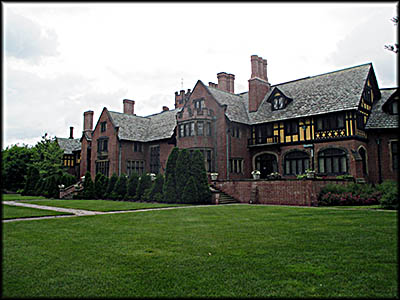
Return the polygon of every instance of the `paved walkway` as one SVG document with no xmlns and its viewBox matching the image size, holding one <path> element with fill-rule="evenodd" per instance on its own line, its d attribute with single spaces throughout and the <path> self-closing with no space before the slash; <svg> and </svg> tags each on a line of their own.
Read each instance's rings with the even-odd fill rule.
<svg viewBox="0 0 400 300">
<path fill-rule="evenodd" d="M 168 207 L 154 208 L 140 209 L 132 210 L 110 211 L 105 212 L 76 209 L 65 208 L 49 206 L 40 205 L 10 201 L 4 201 L 1 203 L 8 205 L 27 207 L 45 210 L 57 211 L 60 212 L 71 213 L 74 215 L 64 215 L 46 216 L 42 216 L 26 218 L 22 218 L 8 219 L 3 220 L 2 219 L 3 223 L 8 222 L 21 221 L 43 219 L 59 218 L 72 217 L 83 216 L 96 215 L 109 214 L 122 213 L 139 212 L 159 210 L 163 210 L 183 208 L 192 207 L 197 207 L 216 206 L 214 205 L 206 205 L 184 206 Z"/>
</svg>

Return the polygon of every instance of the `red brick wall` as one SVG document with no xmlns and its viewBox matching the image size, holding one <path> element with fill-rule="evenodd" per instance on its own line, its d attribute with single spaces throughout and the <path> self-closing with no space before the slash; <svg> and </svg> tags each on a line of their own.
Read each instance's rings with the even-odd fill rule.
<svg viewBox="0 0 400 300">
<path fill-rule="evenodd" d="M 87 170 L 87 149 L 90 145 L 90 142 L 83 136 L 81 144 L 81 151 L 80 170 L 80 177 L 84 176 Z"/>
<path fill-rule="evenodd" d="M 390 131 L 387 130 L 383 131 L 373 131 L 368 133 L 368 139 L 369 139 L 367 151 L 368 168 L 369 176 L 370 181 L 376 183 L 379 181 L 378 158 L 378 146 L 376 142 L 376 138 L 380 138 L 380 151 L 381 169 L 382 181 L 387 180 L 393 180 L 398 181 L 399 178 L 398 171 L 393 169 L 391 149 L 390 147 L 391 141 L 398 140 L 398 134 L 394 131 Z"/>
<path fill-rule="evenodd" d="M 227 194 L 243 203 L 249 203 L 251 199 L 251 195 L 252 189 L 257 188 L 258 190 L 258 195 L 256 203 L 263 204 L 286 205 L 313 206 L 317 206 L 317 198 L 319 193 L 323 186 L 330 183 L 343 184 L 348 184 L 348 181 L 334 180 L 262 180 L 242 180 L 240 181 L 219 181 L 215 182 L 216 187 Z"/>
</svg>

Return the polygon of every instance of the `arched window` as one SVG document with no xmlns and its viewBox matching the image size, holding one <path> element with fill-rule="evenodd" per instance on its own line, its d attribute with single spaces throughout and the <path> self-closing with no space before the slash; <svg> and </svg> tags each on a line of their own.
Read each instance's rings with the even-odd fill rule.
<svg viewBox="0 0 400 300">
<path fill-rule="evenodd" d="M 332 174 L 343 174 L 348 172 L 347 159 L 345 151 L 340 149 L 330 148 L 319 152 L 318 159 L 319 173 Z"/>
<path fill-rule="evenodd" d="M 289 152 L 285 157 L 284 163 L 285 165 L 284 169 L 285 171 L 285 175 L 294 175 L 301 174 L 305 173 L 305 170 L 310 168 L 310 163 L 309 156 L 306 152 L 300 151 Z"/>
<path fill-rule="evenodd" d="M 367 173 L 367 168 L 366 153 L 365 149 L 362 147 L 361 147 L 358 152 L 359 152 L 360 158 L 361 156 L 362 165 L 363 175 L 366 175 Z"/>
<path fill-rule="evenodd" d="M 266 153 L 264 154 L 258 155 L 255 160 L 255 165 L 256 169 L 260 171 L 260 178 L 265 178 L 270 174 L 278 171 L 277 162 L 276 156 L 271 154 Z"/>
</svg>

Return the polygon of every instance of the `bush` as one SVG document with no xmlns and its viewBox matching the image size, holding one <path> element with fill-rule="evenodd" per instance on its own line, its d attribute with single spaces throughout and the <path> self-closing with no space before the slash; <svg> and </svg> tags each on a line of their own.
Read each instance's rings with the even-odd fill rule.
<svg viewBox="0 0 400 300">
<path fill-rule="evenodd" d="M 130 200 L 135 200 L 136 194 L 136 190 L 138 185 L 139 179 L 139 175 L 136 173 L 132 173 L 134 174 L 131 174 L 128 180 L 127 187 L 127 193 L 125 197 L 125 199 Z"/>
<path fill-rule="evenodd" d="M 377 188 L 382 194 L 381 198 L 380 199 L 380 204 L 382 208 L 389 209 L 398 209 L 399 207 L 398 190 L 398 186 L 396 182 L 395 181 L 387 180 L 389 181 L 384 181 L 384 182 L 377 186 Z"/>
<path fill-rule="evenodd" d="M 188 181 L 185 187 L 184 187 L 181 199 L 181 203 L 194 203 L 198 202 L 198 199 L 196 199 L 196 195 L 198 195 L 197 185 L 195 180 L 193 176 L 191 176 Z"/>
<path fill-rule="evenodd" d="M 336 184 L 328 184 L 324 187 L 321 190 L 318 197 L 318 205 L 321 206 L 362 205 L 367 205 L 378 204 L 381 196 L 381 192 L 376 189 L 371 185 L 367 184 L 361 184 L 351 183 L 346 185 Z"/>
<path fill-rule="evenodd" d="M 190 175 L 193 176 L 196 187 L 197 194 L 195 196 L 194 202 L 199 203 L 211 203 L 211 194 L 210 189 L 208 184 L 208 180 L 207 173 L 205 169 L 204 160 L 203 154 L 198 150 L 195 150 L 191 158 L 190 169 Z"/>
<path fill-rule="evenodd" d="M 142 200 L 142 198 L 144 194 L 147 189 L 151 188 L 152 184 L 151 176 L 148 174 L 143 174 L 140 178 L 140 180 L 139 180 L 136 192 L 136 198 L 138 201 Z"/>
<path fill-rule="evenodd" d="M 127 178 L 125 174 L 122 174 L 118 179 L 114 187 L 112 194 L 112 198 L 118 200 L 123 200 L 125 196 L 127 193 Z"/>
<path fill-rule="evenodd" d="M 75 177 L 71 174 L 67 173 L 63 173 L 62 178 L 61 176 L 60 184 L 62 184 L 66 187 L 68 187 L 76 183 L 77 181 Z"/>
<path fill-rule="evenodd" d="M 176 197 L 177 193 L 176 188 L 176 175 L 175 173 L 176 169 L 176 165 L 177 159 L 179 155 L 179 148 L 175 147 L 174 147 L 168 158 L 166 166 L 165 177 L 165 183 L 163 187 L 163 202 L 170 203 L 175 203 L 176 201 Z"/>
<path fill-rule="evenodd" d="M 105 196 L 108 184 L 108 179 L 105 175 L 101 173 L 97 173 L 96 175 L 94 184 L 95 194 L 96 199 L 103 199 L 107 198 Z"/>
<path fill-rule="evenodd" d="M 24 195 L 35 195 L 36 191 L 35 192 L 35 188 L 37 184 L 40 179 L 40 176 L 39 171 L 36 167 L 32 166 L 30 168 L 29 166 L 27 177 L 24 188 L 21 194 Z"/>
<path fill-rule="evenodd" d="M 85 178 L 83 184 L 83 190 L 81 191 L 79 196 L 83 199 L 95 199 L 96 195 L 95 194 L 95 190 L 94 183 L 91 177 L 91 175 L 89 171 L 88 170 L 85 174 Z"/>
<path fill-rule="evenodd" d="M 164 182 L 164 178 L 163 175 L 159 174 L 158 174 L 152 184 L 151 188 L 147 189 L 144 193 L 143 198 L 144 201 L 155 201 L 155 197 L 156 194 L 162 194 Z M 160 202 L 158 201 L 156 201 L 156 202 Z"/>
<path fill-rule="evenodd" d="M 114 189 L 114 187 L 117 181 L 118 181 L 118 177 L 116 173 L 113 173 L 111 177 L 108 181 L 108 183 L 105 196 L 106 199 L 109 198 L 111 199 L 111 195 Z"/>
<path fill-rule="evenodd" d="M 174 195 L 178 203 L 181 202 L 181 199 L 183 191 L 190 177 L 189 169 L 191 166 L 191 161 L 189 151 L 186 149 L 182 149 L 179 153 L 178 157 L 177 157 L 175 173 L 176 183 L 176 191 L 175 195 Z"/>
</svg>

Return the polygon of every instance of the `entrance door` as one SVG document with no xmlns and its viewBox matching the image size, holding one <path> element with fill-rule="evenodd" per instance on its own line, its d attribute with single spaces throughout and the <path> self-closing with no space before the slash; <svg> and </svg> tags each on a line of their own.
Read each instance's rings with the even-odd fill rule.
<svg viewBox="0 0 400 300">
<path fill-rule="evenodd" d="M 260 171 L 260 178 L 265 178 L 270 174 L 278 171 L 277 164 L 276 156 L 271 154 L 263 154 L 256 157 L 256 169 Z"/>
</svg>

